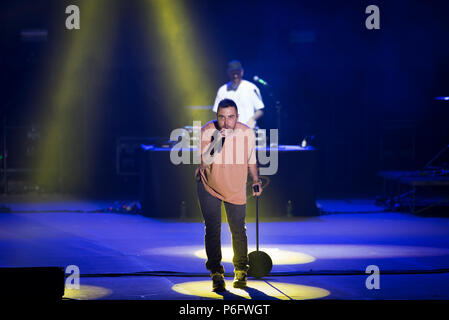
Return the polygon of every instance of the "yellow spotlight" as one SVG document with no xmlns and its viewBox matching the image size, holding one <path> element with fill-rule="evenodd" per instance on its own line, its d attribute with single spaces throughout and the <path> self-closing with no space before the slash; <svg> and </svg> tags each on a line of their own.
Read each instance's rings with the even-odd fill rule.
<svg viewBox="0 0 449 320">
<path fill-rule="evenodd" d="M 243 298 L 248 299 L 262 299 L 267 296 L 281 300 L 298 300 L 317 299 L 330 295 L 329 291 L 321 288 L 309 286 L 286 283 L 262 281 L 248 281 L 248 289 L 241 289 L 233 288 L 232 281 L 228 280 L 225 281 L 227 290 L 223 293 L 217 293 L 212 291 L 212 284 L 211 279 L 207 281 L 196 281 L 177 284 L 172 287 L 172 290 L 185 295 L 197 296 L 206 298 L 217 299 L 230 298 L 239 299 Z"/>
<path fill-rule="evenodd" d="M 205 64 L 207 64 L 202 46 L 204 41 L 199 30 L 194 25 L 195 20 L 182 1 L 178 0 L 156 0 L 143 2 L 147 5 L 146 11 L 149 15 L 149 20 L 155 24 L 151 28 L 155 27 L 159 37 L 158 42 L 157 53 L 165 71 L 161 76 L 162 84 L 168 94 L 165 96 L 168 114 L 171 115 L 171 125 L 176 128 L 193 124 L 189 121 L 196 120 L 201 121 L 203 124 L 210 119 L 188 109 L 189 106 L 195 106 L 210 105 L 213 101 L 216 91 L 205 71 Z M 151 44 L 150 51 L 155 44 Z"/>
<path fill-rule="evenodd" d="M 304 253 L 294 251 L 284 250 L 277 248 L 265 248 L 264 246 L 263 251 L 265 252 L 270 256 L 273 262 L 273 265 L 301 264 L 309 263 L 315 261 L 314 257 Z M 222 261 L 232 263 L 233 255 L 233 249 L 230 247 L 222 247 Z M 194 252 L 195 256 L 205 259 L 207 258 L 205 250 L 201 249 Z M 257 249 L 249 247 L 247 252 L 251 252 Z"/>
<path fill-rule="evenodd" d="M 111 39 L 113 35 L 112 25 L 115 10 L 111 7 L 105 14 L 99 1 L 84 0 L 79 4 L 81 15 L 81 26 L 79 30 L 66 31 L 63 35 L 61 50 L 55 59 L 47 61 L 48 67 L 42 78 L 49 80 L 42 83 L 41 96 L 36 99 L 41 107 L 40 114 L 42 126 L 45 130 L 42 140 L 42 146 L 38 161 L 38 170 L 35 178 L 36 182 L 46 185 L 57 185 L 58 172 L 62 159 L 62 142 L 67 144 L 74 149 L 79 143 L 80 136 L 84 138 L 86 146 L 92 140 L 86 132 L 89 128 L 84 127 L 81 133 L 73 130 L 71 123 L 79 118 L 79 114 L 87 110 L 85 116 L 94 123 L 99 101 L 99 89 L 103 84 L 105 75 L 100 67 L 98 72 L 94 73 L 93 64 L 105 63 L 111 57 Z M 73 180 L 81 180 L 84 176 L 85 170 L 80 171 L 75 168 L 66 169 L 71 173 Z M 91 154 L 93 150 L 85 150 L 84 155 Z"/>
<path fill-rule="evenodd" d="M 113 292 L 111 290 L 101 287 L 97 286 L 85 285 L 80 285 L 80 289 L 65 289 L 65 293 L 63 297 L 63 298 L 67 298 L 79 300 L 95 300 L 109 295 Z"/>
</svg>

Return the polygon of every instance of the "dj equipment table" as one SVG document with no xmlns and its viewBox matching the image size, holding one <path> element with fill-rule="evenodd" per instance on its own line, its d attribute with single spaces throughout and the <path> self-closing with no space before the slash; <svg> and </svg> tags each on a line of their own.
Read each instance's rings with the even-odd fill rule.
<svg viewBox="0 0 449 320">
<path fill-rule="evenodd" d="M 142 158 L 140 199 L 144 215 L 155 217 L 167 217 L 196 218 L 201 217 L 196 191 L 196 181 L 193 174 L 199 164 L 184 164 L 174 165 L 170 159 L 171 148 L 162 148 L 151 146 L 143 146 L 144 148 L 141 153 Z M 315 165 L 316 150 L 312 147 L 287 146 L 281 145 L 277 147 L 278 155 L 278 171 L 273 175 L 260 177 L 263 182 L 263 192 L 259 200 L 259 216 L 264 217 L 299 216 L 313 216 L 318 214 L 315 199 L 316 170 Z M 255 200 L 251 193 L 250 179 L 248 176 L 247 197 L 247 216 L 255 216 Z M 275 149 L 263 148 L 265 152 L 271 152 Z M 194 149 L 183 149 L 193 153 Z"/>
</svg>

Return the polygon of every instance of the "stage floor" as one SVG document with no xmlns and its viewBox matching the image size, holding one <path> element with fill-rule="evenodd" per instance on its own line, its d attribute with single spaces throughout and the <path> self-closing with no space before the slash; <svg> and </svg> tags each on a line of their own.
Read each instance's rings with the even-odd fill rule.
<svg viewBox="0 0 449 320">
<path fill-rule="evenodd" d="M 130 214 L 92 212 L 109 206 L 113 201 L 87 201 L 65 198 L 38 198 L 26 200 L 22 197 L 1 197 L 0 203 L 11 207 L 12 213 L 0 213 L 0 267 L 78 266 L 81 274 L 80 289 L 66 289 L 66 298 L 81 299 L 156 299 L 167 300 L 190 299 L 393 299 L 449 299 L 449 218 L 420 216 L 403 213 L 386 212 L 373 205 L 374 200 L 319 200 L 318 204 L 330 214 L 307 218 L 289 218 L 284 221 L 260 222 L 260 249 L 270 254 L 274 263 L 272 273 L 264 279 L 249 279 L 247 291 L 232 288 L 232 258 L 231 239 L 227 224 L 223 222 L 222 235 L 223 255 L 228 291 L 221 295 L 211 292 L 211 282 L 205 267 L 204 240 L 204 225 L 200 222 L 156 219 Z M 380 269 L 379 289 L 368 289 L 365 283 L 373 283 L 365 268 L 374 265 Z M 247 227 L 250 251 L 254 250 L 256 238 L 255 222 L 248 222 Z M 40 294 L 37 287 L 29 291 L 30 296 Z"/>
</svg>

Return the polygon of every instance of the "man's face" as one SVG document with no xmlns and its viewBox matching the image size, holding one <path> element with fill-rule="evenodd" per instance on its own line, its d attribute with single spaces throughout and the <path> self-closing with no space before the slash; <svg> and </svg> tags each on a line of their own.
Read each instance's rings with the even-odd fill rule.
<svg viewBox="0 0 449 320">
<path fill-rule="evenodd" d="M 218 126 L 222 129 L 234 129 L 238 120 L 238 116 L 234 107 L 221 107 L 218 111 L 217 116 Z"/>
<path fill-rule="evenodd" d="M 239 69 L 241 70 L 234 70 L 228 71 L 228 74 L 232 82 L 233 81 L 240 81 L 242 79 L 243 75 L 243 69 Z"/>
</svg>

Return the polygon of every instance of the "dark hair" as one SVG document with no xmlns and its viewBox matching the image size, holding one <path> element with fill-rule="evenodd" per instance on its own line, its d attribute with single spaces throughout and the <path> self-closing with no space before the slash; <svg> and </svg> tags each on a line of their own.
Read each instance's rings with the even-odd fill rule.
<svg viewBox="0 0 449 320">
<path fill-rule="evenodd" d="M 230 107 L 234 107 L 236 111 L 236 114 L 238 114 L 238 109 L 236 104 L 233 100 L 229 99 L 224 99 L 220 101 L 218 105 L 217 112 L 218 114 L 219 109 L 222 108 Z"/>
</svg>

